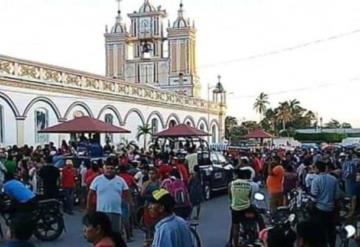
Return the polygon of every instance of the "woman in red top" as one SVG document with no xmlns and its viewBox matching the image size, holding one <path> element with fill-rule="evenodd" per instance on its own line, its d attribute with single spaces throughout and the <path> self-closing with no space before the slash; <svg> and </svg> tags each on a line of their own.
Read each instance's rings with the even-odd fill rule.
<svg viewBox="0 0 360 247">
<path fill-rule="evenodd" d="M 93 247 L 126 247 L 126 244 L 122 238 L 120 233 L 116 233 L 112 231 L 111 223 L 108 217 L 105 213 L 100 212 L 96 212 L 92 214 L 85 215 L 83 219 L 84 229 L 84 236 L 89 242 L 93 243 Z"/>
</svg>

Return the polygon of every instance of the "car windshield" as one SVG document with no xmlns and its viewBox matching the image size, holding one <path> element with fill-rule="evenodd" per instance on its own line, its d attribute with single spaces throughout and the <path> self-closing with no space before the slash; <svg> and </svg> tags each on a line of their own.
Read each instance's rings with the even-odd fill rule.
<svg viewBox="0 0 360 247">
<path fill-rule="evenodd" d="M 227 161 L 225 157 L 221 154 L 218 153 L 217 155 L 218 155 L 219 162 L 222 163 L 227 163 Z"/>
<path fill-rule="evenodd" d="M 216 154 L 215 153 L 211 153 L 211 161 L 216 162 L 218 161 L 218 158 Z"/>
</svg>

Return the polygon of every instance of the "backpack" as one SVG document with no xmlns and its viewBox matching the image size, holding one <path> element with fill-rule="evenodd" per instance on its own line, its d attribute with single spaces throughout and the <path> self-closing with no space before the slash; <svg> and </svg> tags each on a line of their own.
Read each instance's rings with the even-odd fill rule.
<svg viewBox="0 0 360 247">
<path fill-rule="evenodd" d="M 182 180 L 178 179 L 177 179 L 172 182 L 170 191 L 169 191 L 170 193 L 173 197 L 177 205 L 189 206 L 191 204 L 190 202 L 190 198 L 188 190 L 185 184 Z"/>
<path fill-rule="evenodd" d="M 164 179 L 161 183 L 160 187 L 165 189 L 170 192 L 171 192 L 171 189 L 173 181 L 171 178 L 168 178 Z"/>
</svg>

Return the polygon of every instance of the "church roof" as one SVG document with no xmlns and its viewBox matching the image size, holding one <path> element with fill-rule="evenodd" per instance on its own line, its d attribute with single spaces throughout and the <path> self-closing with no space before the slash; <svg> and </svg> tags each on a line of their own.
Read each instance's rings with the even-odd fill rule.
<svg viewBox="0 0 360 247">
<path fill-rule="evenodd" d="M 183 4 L 181 1 L 180 5 L 180 9 L 178 11 L 178 16 L 174 23 L 173 24 L 173 28 L 184 28 L 189 26 L 189 24 L 185 19 L 183 15 L 184 11 L 183 8 Z"/>
<path fill-rule="evenodd" d="M 219 80 L 216 85 L 213 91 L 213 93 L 224 93 L 225 91 L 225 90 L 221 82 L 221 76 L 218 76 L 218 80 Z"/>
<path fill-rule="evenodd" d="M 145 0 L 142 6 L 140 7 L 139 12 L 139 13 L 143 13 L 156 12 L 156 8 L 150 3 L 150 0 Z"/>
<path fill-rule="evenodd" d="M 111 30 L 111 33 L 125 33 L 126 31 L 126 27 L 125 23 L 122 22 L 122 19 L 120 9 L 118 12 L 118 16 L 116 17 L 116 21 L 114 25 Z"/>
</svg>

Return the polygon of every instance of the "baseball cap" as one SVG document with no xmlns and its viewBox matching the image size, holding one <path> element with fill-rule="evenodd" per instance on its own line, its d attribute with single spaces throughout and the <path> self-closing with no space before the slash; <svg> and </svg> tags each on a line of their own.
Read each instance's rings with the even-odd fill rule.
<svg viewBox="0 0 360 247">
<path fill-rule="evenodd" d="M 170 210 L 174 207 L 175 203 L 175 202 L 169 191 L 168 191 L 165 189 L 162 188 L 154 191 L 153 190 L 152 197 L 150 200 L 151 203 L 155 203 L 163 205 L 167 210 Z"/>
</svg>

